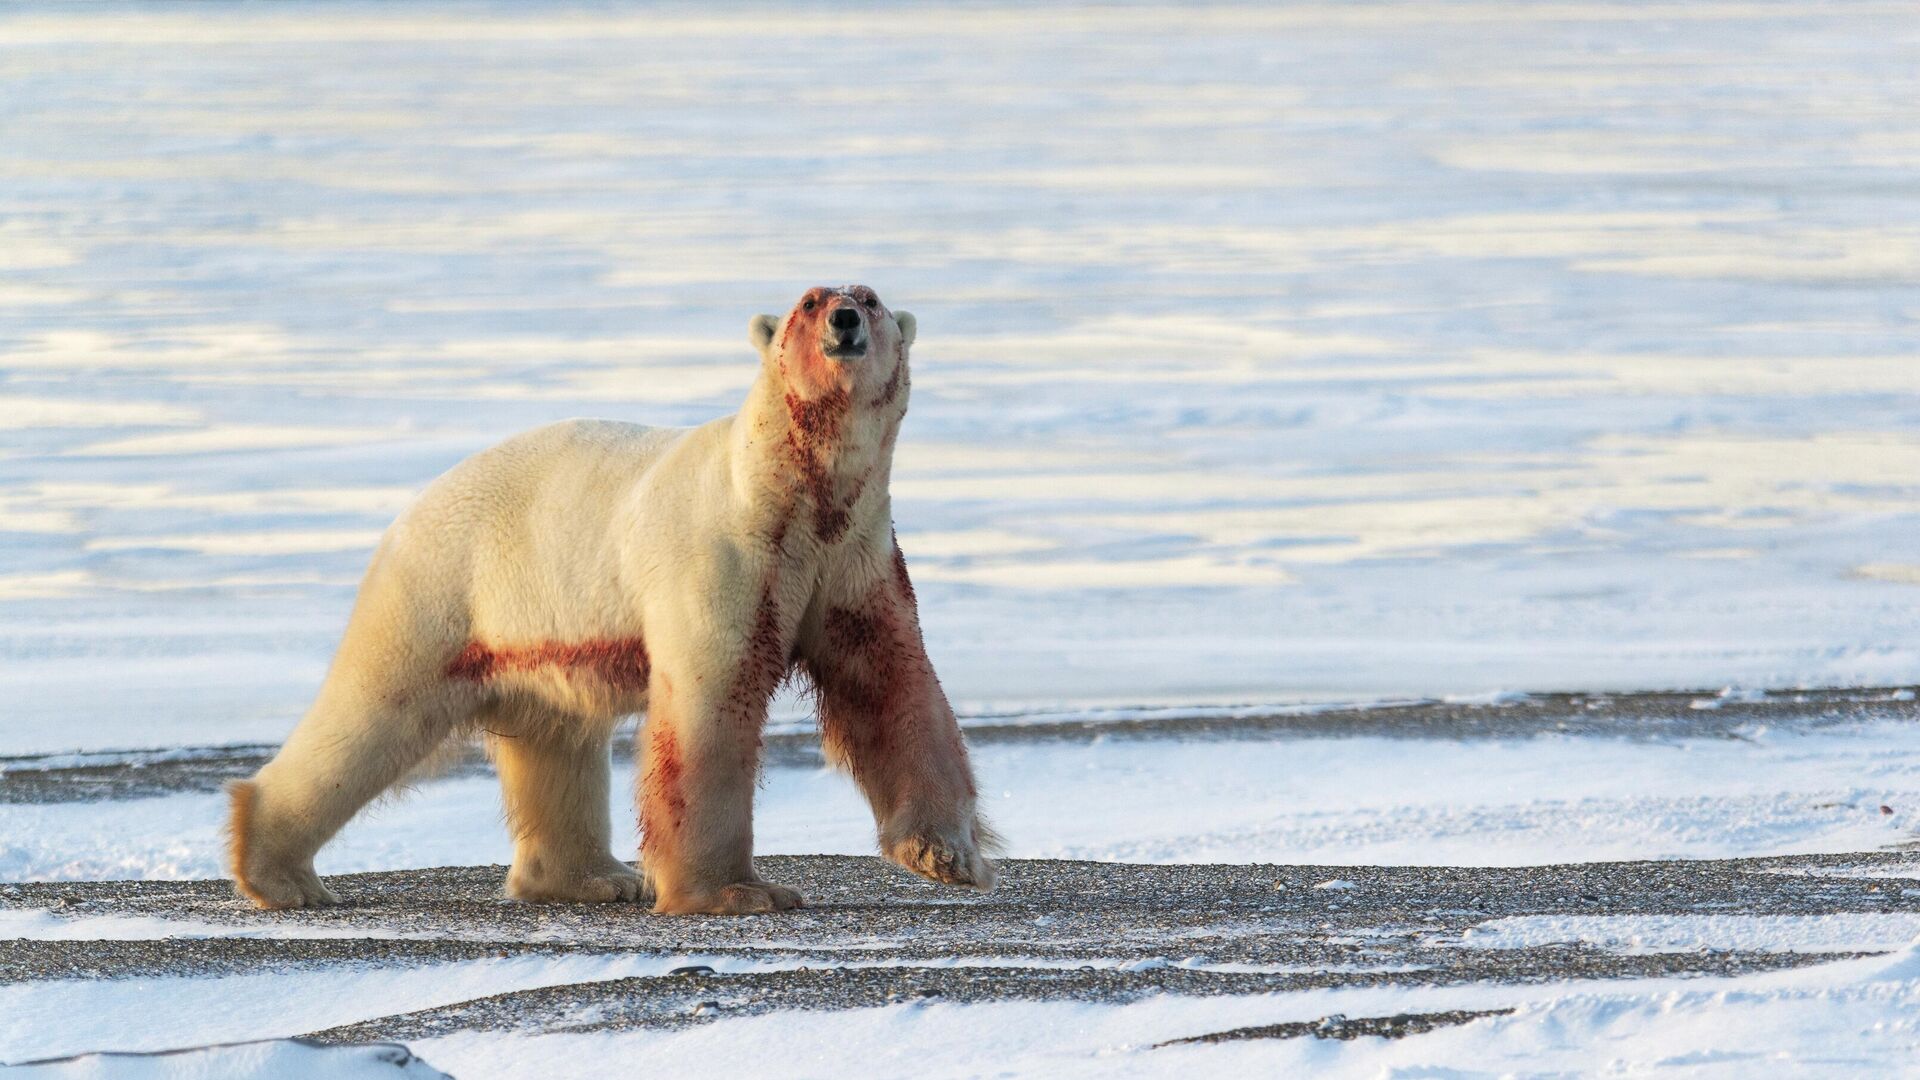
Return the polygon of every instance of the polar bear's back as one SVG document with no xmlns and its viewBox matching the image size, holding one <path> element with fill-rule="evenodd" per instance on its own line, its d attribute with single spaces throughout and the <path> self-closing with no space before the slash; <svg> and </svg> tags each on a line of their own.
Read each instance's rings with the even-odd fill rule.
<svg viewBox="0 0 1920 1080">
<path fill-rule="evenodd" d="M 621 519 L 637 486 L 666 452 L 701 429 L 660 428 L 603 420 L 569 420 L 525 432 L 467 458 L 435 480 L 386 532 L 362 592 L 390 583 L 435 611 L 433 624 L 515 636 L 560 631 L 560 600 L 572 608 L 564 622 L 622 622 L 620 591 L 608 587 L 620 577 Z"/>
<path fill-rule="evenodd" d="M 433 481 L 403 519 L 463 534 L 469 530 L 519 532 L 529 525 L 554 519 L 583 525 L 587 519 L 603 518 L 674 442 L 687 434 L 686 429 L 650 427 L 614 421 L 579 419 L 559 422 L 525 432 L 470 456 Z"/>
</svg>

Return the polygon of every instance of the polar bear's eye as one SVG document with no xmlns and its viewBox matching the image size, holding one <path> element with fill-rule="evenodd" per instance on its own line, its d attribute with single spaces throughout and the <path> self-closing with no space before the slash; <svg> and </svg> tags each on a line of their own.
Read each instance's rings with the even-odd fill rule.
<svg viewBox="0 0 1920 1080">
<path fill-rule="evenodd" d="M 870 308 L 876 307 L 878 302 L 876 294 L 868 293 L 863 299 L 863 303 Z"/>
<path fill-rule="evenodd" d="M 807 297 L 803 303 L 803 309 L 810 312 L 817 308 L 817 301 L 811 297 Z"/>
</svg>

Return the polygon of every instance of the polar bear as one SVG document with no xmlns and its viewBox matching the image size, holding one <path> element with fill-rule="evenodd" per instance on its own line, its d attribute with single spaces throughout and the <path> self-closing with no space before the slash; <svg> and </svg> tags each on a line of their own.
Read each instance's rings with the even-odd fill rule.
<svg viewBox="0 0 1920 1080">
<path fill-rule="evenodd" d="M 888 484 L 892 454 L 908 401 L 913 315 L 890 312 L 870 287 L 811 288 L 783 318 L 760 314 L 749 325 L 762 365 L 740 412 L 688 430 L 579 419 L 538 429 L 472 456 L 436 480 L 384 534 L 362 584 L 343 640 L 315 702 L 274 758 L 251 779 L 231 784 L 230 864 L 238 892 L 266 909 L 337 903 L 313 869 L 313 855 L 351 816 L 456 734 L 486 731 L 515 845 L 506 892 L 527 901 L 652 901 L 655 912 L 740 914 L 793 908 L 803 902 L 796 890 L 760 879 L 752 861 L 752 810 L 762 729 L 770 696 L 791 672 L 812 682 L 827 757 L 848 771 L 871 805 L 884 857 L 934 881 L 985 889 L 994 882 L 994 836 L 975 811 L 976 787 L 962 735 L 923 646 L 914 591 L 892 530 Z M 609 741 L 618 719 L 641 712 L 639 807 L 642 840 L 638 875 L 610 852 Z"/>
</svg>

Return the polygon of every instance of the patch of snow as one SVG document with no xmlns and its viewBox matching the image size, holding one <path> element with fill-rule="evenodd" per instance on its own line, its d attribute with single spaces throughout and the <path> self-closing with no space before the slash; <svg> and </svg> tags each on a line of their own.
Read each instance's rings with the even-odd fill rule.
<svg viewBox="0 0 1920 1080">
<path fill-rule="evenodd" d="M 1786 952 L 1886 951 L 1906 948 L 1920 938 L 1920 912 L 1836 913 L 1817 915 L 1629 915 L 1611 916 L 1539 915 L 1502 918 L 1475 925 L 1462 936 L 1465 944 L 1481 948 L 1522 948 L 1555 943 L 1584 943 L 1623 953 L 1648 953 L 1698 949 Z"/>
<path fill-rule="evenodd" d="M 1728 703 L 1754 703 L 1769 700 L 1765 690 L 1729 686 L 1724 688 L 1712 698 L 1695 699 L 1689 702 L 1689 708 L 1695 710 L 1715 710 Z"/>
<path fill-rule="evenodd" d="M 1450 704 L 1483 705 L 1499 706 L 1525 703 L 1531 699 L 1531 695 L 1521 691 L 1503 690 L 1496 690 L 1473 694 L 1454 694 L 1442 696 L 1441 700 Z"/>
<path fill-rule="evenodd" d="M 117 915 L 61 915 L 45 909 L 0 909 L 0 941 L 14 940 L 53 941 L 140 941 L 237 937 L 267 939 L 376 938 L 392 939 L 427 936 L 387 930 L 313 925 L 294 922 L 270 925 L 231 925 L 153 917 Z"/>
<path fill-rule="evenodd" d="M 235 1043 L 151 1054 L 87 1054 L 45 1063 L 16 1066 L 8 1070 L 9 1076 L 27 1080 L 206 1080 L 293 1080 L 453 1080 L 398 1044 L 326 1045 L 294 1039 Z"/>
<path fill-rule="evenodd" d="M 1867 879 L 1920 879 L 1920 864 L 1876 865 L 1869 864 L 1858 866 L 1822 866 L 1786 867 L 1771 869 L 1766 872 L 1792 876 L 1823 877 L 1854 880 Z"/>
<path fill-rule="evenodd" d="M 0 1061 L 16 1061 L 100 1051 L 158 1051 L 232 1041 L 296 1036 L 334 1026 L 519 990 L 577 982 L 660 975 L 690 963 L 703 963 L 722 971 L 741 966 L 707 958 L 626 955 L 576 956 L 521 956 L 402 967 L 348 966 L 194 978 L 149 977 L 0 984 Z"/>
</svg>

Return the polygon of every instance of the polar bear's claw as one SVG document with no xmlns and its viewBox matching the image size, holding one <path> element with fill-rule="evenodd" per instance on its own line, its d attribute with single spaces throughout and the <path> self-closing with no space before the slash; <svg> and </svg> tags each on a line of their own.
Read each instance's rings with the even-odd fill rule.
<svg viewBox="0 0 1920 1080">
<path fill-rule="evenodd" d="M 936 835 L 919 835 L 905 838 L 891 845 L 886 856 L 889 860 L 918 875 L 943 884 L 986 890 L 992 887 L 996 879 L 995 867 L 970 843 L 958 842 Z"/>
<path fill-rule="evenodd" d="M 237 891 L 263 909 L 282 910 L 335 906 L 341 903 L 339 896 L 326 887 L 312 869 L 303 869 L 287 871 L 255 871 L 236 881 Z"/>
<path fill-rule="evenodd" d="M 761 913 L 802 907 L 804 903 L 801 893 L 792 888 L 765 882 L 748 882 L 725 886 L 720 891 L 720 898 L 726 909 L 720 913 L 728 914 Z"/>
<path fill-rule="evenodd" d="M 657 913 L 674 914 L 746 915 L 788 910 L 804 906 L 804 897 L 793 888 L 761 881 L 746 881 L 723 886 L 712 893 L 702 897 L 685 897 L 670 901 L 663 899 L 654 909 Z"/>
</svg>

